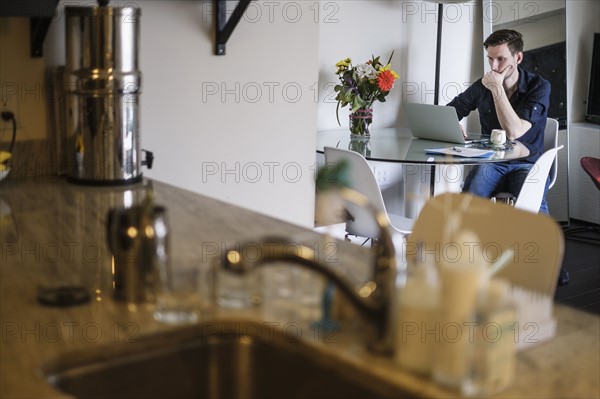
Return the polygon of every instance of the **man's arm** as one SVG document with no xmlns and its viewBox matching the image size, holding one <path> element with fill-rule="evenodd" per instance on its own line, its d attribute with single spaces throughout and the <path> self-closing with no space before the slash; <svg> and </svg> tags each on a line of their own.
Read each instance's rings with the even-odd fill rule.
<svg viewBox="0 0 600 399">
<path fill-rule="evenodd" d="M 452 100 L 445 106 L 451 106 L 455 108 L 459 121 L 470 114 L 474 110 L 477 108 L 477 98 L 479 97 L 474 94 L 475 90 L 474 86 L 476 85 L 472 85 L 467 88 L 467 90 L 461 93 Z M 464 137 L 467 138 L 467 133 L 466 133 L 462 124 L 460 124 L 461 131 Z"/>
<path fill-rule="evenodd" d="M 482 79 L 482 84 L 489 89 L 493 97 L 495 108 L 499 123 L 506 132 L 508 140 L 515 140 L 519 138 L 529 130 L 533 126 L 530 122 L 520 118 L 512 107 L 502 83 L 506 74 L 513 68 L 509 66 L 500 73 L 493 71 L 488 72 Z"/>
</svg>

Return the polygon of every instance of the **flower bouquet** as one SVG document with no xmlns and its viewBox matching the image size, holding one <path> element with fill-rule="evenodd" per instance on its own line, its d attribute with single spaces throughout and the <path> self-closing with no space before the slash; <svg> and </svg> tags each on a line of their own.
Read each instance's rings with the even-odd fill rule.
<svg viewBox="0 0 600 399">
<path fill-rule="evenodd" d="M 372 106 L 375 101 L 385 102 L 385 98 L 394 85 L 395 80 L 400 77 L 391 68 L 392 53 L 388 61 L 385 65 L 381 63 L 379 56 L 375 57 L 363 64 L 353 65 L 350 57 L 340 61 L 336 64 L 337 69 L 336 73 L 339 77 L 341 83 L 334 87 L 338 103 L 336 109 L 337 120 L 340 125 L 339 116 L 339 108 L 350 104 L 350 128 L 351 134 L 369 136 L 369 127 L 372 121 Z"/>
</svg>

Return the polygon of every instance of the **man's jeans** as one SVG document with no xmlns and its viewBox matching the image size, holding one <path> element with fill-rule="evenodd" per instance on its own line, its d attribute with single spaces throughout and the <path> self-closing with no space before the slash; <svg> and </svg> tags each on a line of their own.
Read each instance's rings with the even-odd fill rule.
<svg viewBox="0 0 600 399">
<path fill-rule="evenodd" d="M 479 165 L 472 170 L 467 177 L 463 188 L 463 192 L 469 192 L 475 195 L 487 198 L 491 198 L 501 192 L 508 192 L 517 197 L 530 169 L 534 165 L 527 163 L 490 163 Z M 550 181 L 549 176 L 546 182 L 546 186 L 539 212 L 547 214 L 549 213 L 546 199 L 546 195 Z"/>
</svg>

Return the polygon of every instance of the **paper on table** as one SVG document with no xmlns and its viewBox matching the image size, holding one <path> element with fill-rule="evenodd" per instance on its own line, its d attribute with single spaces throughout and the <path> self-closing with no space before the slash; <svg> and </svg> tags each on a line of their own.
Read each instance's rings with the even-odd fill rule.
<svg viewBox="0 0 600 399">
<path fill-rule="evenodd" d="M 461 147 L 450 147 L 452 148 L 425 149 L 425 153 L 436 154 L 449 155 L 461 157 L 474 158 L 487 158 L 493 156 L 495 153 L 495 151 Z"/>
</svg>

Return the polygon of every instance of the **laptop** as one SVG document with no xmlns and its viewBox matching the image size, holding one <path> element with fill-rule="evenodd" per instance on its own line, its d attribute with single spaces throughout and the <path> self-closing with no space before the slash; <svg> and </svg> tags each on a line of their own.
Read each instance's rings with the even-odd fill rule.
<svg viewBox="0 0 600 399">
<path fill-rule="evenodd" d="M 463 136 L 455 108 L 450 106 L 437 105 L 414 103 L 405 103 L 403 104 L 409 127 L 413 136 L 422 139 L 432 140 L 460 144 L 466 144 L 478 142 L 484 142 L 489 140 L 489 136 L 478 133 L 470 133 L 466 139 Z"/>
</svg>

